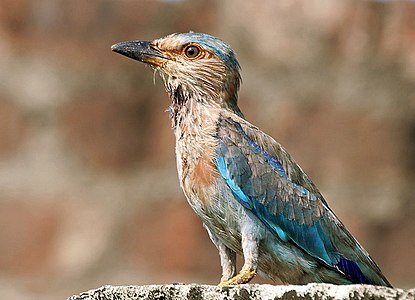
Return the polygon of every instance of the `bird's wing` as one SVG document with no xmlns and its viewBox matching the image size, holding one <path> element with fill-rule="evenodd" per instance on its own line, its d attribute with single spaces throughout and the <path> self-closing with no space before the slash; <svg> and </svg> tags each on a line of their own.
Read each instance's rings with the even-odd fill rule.
<svg viewBox="0 0 415 300">
<path fill-rule="evenodd" d="M 342 273 L 353 283 L 369 283 L 381 285 L 390 285 L 377 266 L 367 253 L 347 230 L 328 207 L 324 199 L 311 181 L 283 148 L 272 138 L 251 125 L 246 123 L 240 123 L 230 118 L 222 118 L 218 127 L 218 146 L 215 161 L 219 173 L 233 193 L 236 200 L 249 210 L 271 231 L 279 238 L 284 241 L 293 243 L 310 255 L 326 265 L 337 270 Z"/>
</svg>

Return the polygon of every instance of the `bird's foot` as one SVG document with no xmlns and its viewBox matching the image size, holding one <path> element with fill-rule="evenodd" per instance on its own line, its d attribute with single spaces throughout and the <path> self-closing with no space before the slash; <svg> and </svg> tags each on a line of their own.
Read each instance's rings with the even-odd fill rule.
<svg viewBox="0 0 415 300">
<path fill-rule="evenodd" d="M 235 276 L 227 280 L 223 281 L 220 282 L 218 286 L 220 287 L 224 287 L 233 285 L 237 285 L 247 283 L 256 276 L 256 271 L 254 270 L 241 270 L 241 272 Z"/>
</svg>

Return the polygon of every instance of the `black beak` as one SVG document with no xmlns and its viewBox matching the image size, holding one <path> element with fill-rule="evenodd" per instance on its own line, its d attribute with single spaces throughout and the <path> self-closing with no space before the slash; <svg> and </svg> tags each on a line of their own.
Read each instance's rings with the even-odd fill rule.
<svg viewBox="0 0 415 300">
<path fill-rule="evenodd" d="M 111 50 L 115 52 L 128 57 L 132 59 L 137 60 L 142 62 L 160 66 L 164 60 L 170 59 L 167 57 L 160 51 L 154 47 L 152 45 L 150 41 L 136 41 L 130 41 L 122 42 L 115 44 L 111 46 Z"/>
</svg>

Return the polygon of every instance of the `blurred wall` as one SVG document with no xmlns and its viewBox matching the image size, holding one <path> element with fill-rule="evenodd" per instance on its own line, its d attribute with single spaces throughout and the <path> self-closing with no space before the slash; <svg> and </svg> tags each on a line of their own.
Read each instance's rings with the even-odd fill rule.
<svg viewBox="0 0 415 300">
<path fill-rule="evenodd" d="M 335 212 L 372 255 L 391 282 L 398 287 L 413 287 L 415 278 L 415 203 L 414 199 L 415 133 L 415 4 L 411 2 L 379 1 L 213 1 L 3 0 L 0 7 L 0 298 L 27 299 L 54 299 L 106 284 L 138 284 L 181 282 L 217 283 L 220 277 L 219 257 L 216 250 L 180 191 L 175 168 L 174 142 L 166 109 L 169 103 L 158 76 L 154 86 L 152 69 L 112 53 L 108 47 L 115 42 L 133 39 L 154 39 L 171 33 L 191 30 L 209 33 L 220 37 L 235 49 L 242 67 L 243 84 L 240 95 L 240 105 L 248 119 L 281 142 L 320 188 Z"/>
</svg>

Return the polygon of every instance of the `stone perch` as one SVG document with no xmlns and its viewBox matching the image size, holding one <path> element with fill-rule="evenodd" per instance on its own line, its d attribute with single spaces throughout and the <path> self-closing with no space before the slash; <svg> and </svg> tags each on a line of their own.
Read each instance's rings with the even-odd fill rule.
<svg viewBox="0 0 415 300">
<path fill-rule="evenodd" d="M 189 300 L 229 300 L 233 299 L 237 300 L 258 299 L 271 300 L 284 299 L 368 299 L 374 300 L 379 299 L 385 300 L 392 299 L 415 299 L 415 289 L 406 290 L 367 285 L 346 285 L 314 284 L 304 285 L 270 285 L 248 284 L 231 287 L 226 287 L 222 288 L 217 286 L 193 284 L 176 284 L 156 285 L 134 286 L 114 286 L 108 285 L 73 296 L 67 300 L 134 300 L 138 299 L 159 300 Z"/>
</svg>

